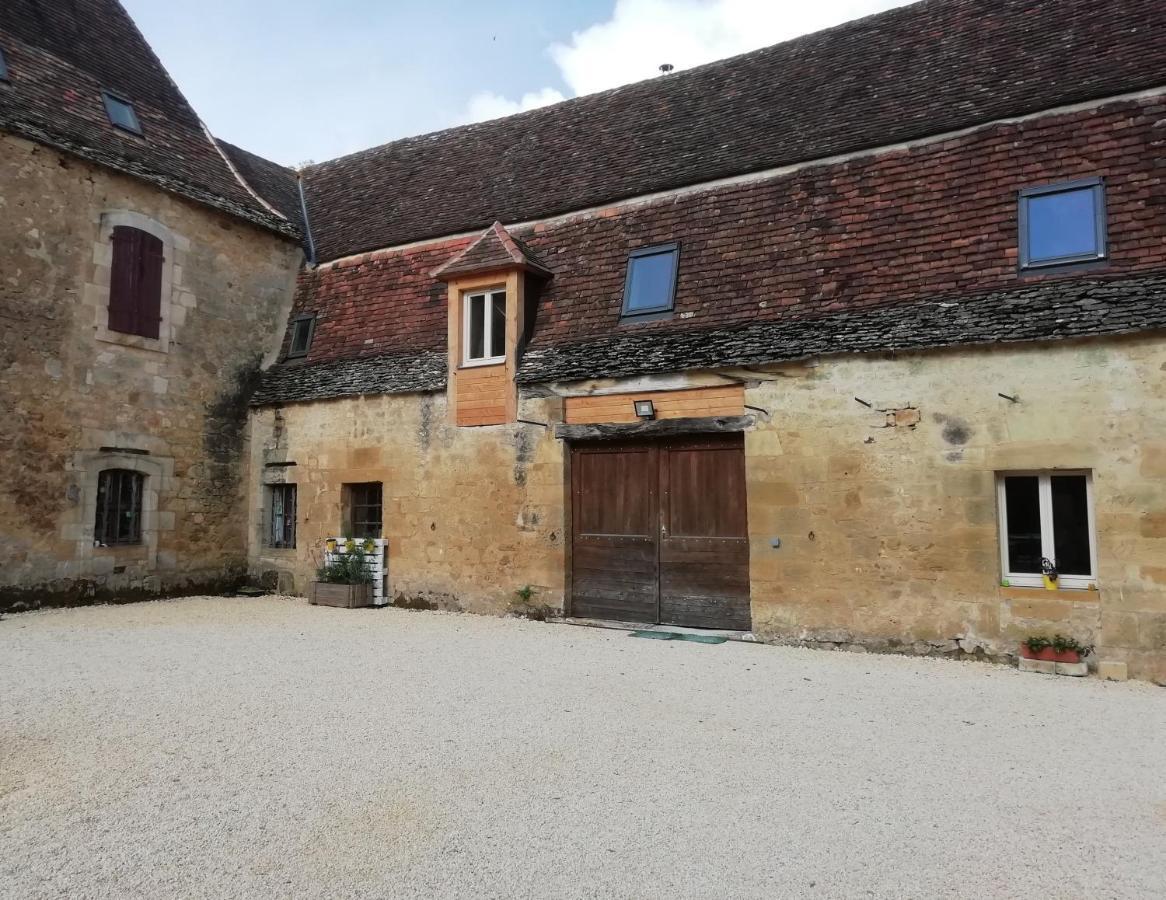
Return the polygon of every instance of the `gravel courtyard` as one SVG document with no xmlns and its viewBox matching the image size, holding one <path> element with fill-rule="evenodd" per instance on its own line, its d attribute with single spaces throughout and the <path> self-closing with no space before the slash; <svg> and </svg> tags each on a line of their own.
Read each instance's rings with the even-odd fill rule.
<svg viewBox="0 0 1166 900">
<path fill-rule="evenodd" d="M 0 620 L 0 891 L 4 897 L 532 897 L 1162 897 L 1166 892 L 1166 689 L 1024 674 L 1003 667 L 738 644 L 709 645 L 633 639 L 622 632 L 438 613 L 314 608 L 297 599 L 194 599 L 20 614 Z"/>
</svg>

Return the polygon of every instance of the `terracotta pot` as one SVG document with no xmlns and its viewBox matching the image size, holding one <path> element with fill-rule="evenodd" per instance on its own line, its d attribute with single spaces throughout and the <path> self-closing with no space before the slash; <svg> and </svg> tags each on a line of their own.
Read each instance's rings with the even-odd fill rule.
<svg viewBox="0 0 1166 900">
<path fill-rule="evenodd" d="M 1059 653 L 1051 646 L 1045 647 L 1038 653 L 1032 651 L 1025 642 L 1020 644 L 1020 653 L 1024 658 L 1067 663 L 1075 663 L 1080 662 L 1080 653 L 1075 650 L 1067 650 Z"/>
</svg>

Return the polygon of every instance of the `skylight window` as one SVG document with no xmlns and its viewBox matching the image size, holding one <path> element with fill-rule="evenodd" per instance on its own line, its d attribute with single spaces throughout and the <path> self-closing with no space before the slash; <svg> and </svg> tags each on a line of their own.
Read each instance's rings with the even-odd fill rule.
<svg viewBox="0 0 1166 900">
<path fill-rule="evenodd" d="M 2 48 L 0 48 L 0 81 L 9 81 L 9 72 L 5 56 Z"/>
<path fill-rule="evenodd" d="M 622 314 L 624 318 L 639 316 L 659 316 L 668 314 L 673 307 L 675 293 L 679 244 L 673 243 L 635 250 L 629 256 L 624 293 Z"/>
<path fill-rule="evenodd" d="M 118 128 L 138 135 L 142 133 L 138 118 L 132 104 L 127 100 L 104 90 L 102 94 L 107 114 L 111 124 Z"/>
<path fill-rule="evenodd" d="M 1100 178 L 1089 178 L 1076 181 L 1025 189 L 1019 194 L 1020 260 L 1022 270 L 1101 260 L 1107 257 L 1107 236 L 1104 185 Z"/>
</svg>

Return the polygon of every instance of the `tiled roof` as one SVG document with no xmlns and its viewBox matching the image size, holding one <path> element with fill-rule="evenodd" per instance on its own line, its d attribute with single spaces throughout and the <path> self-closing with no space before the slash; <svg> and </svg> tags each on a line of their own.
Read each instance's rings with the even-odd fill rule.
<svg viewBox="0 0 1166 900">
<path fill-rule="evenodd" d="M 293 237 L 295 227 L 260 204 L 236 177 L 205 128 L 117 0 L 4 0 L 0 23 L 0 44 L 8 62 L 9 82 L 0 84 L 0 129 L 153 183 L 164 189 Z M 131 102 L 141 125 L 141 137 L 114 128 L 108 120 L 101 96 L 106 89 Z"/>
<path fill-rule="evenodd" d="M 509 117 L 402 140 L 310 167 L 306 174 L 307 199 L 319 258 L 324 260 L 433 237 L 479 231 L 494 221 L 525 222 L 624 198 L 953 131 L 989 121 L 1166 84 L 1166 29 L 1161 28 L 1162 0 L 926 0 L 745 55 Z"/>
<path fill-rule="evenodd" d="M 252 397 L 251 404 L 257 406 L 291 402 L 303 402 L 333 398 L 365 395 L 439 391 L 445 388 L 447 376 L 446 353 L 430 351 L 406 355 L 368 357 L 309 365 L 284 364 L 273 367 L 264 372 L 260 385 Z"/>
<path fill-rule="evenodd" d="M 932 349 L 965 345 L 1047 341 L 1126 334 L 1166 328 L 1166 272 L 1125 278 L 1048 281 L 1023 288 L 836 314 L 810 319 L 757 323 L 742 327 L 672 333 L 644 333 L 604 338 L 578 344 L 527 351 L 516 378 L 522 384 L 627 376 L 754 365 L 851 354 Z M 368 394 L 441 391 L 446 387 L 446 355 L 432 351 L 420 354 L 370 357 L 310 365 L 283 364 L 266 371 L 252 405 L 299 402 Z"/>
<path fill-rule="evenodd" d="M 240 175 L 255 193 L 292 223 L 300 233 L 304 233 L 302 211 L 298 186 L 297 174 L 294 170 L 254 154 L 221 139 L 215 139 Z"/>
<path fill-rule="evenodd" d="M 443 281 L 449 280 L 452 276 L 515 267 L 545 275 L 551 275 L 550 271 L 527 246 L 509 234 L 500 222 L 496 222 L 474 242 L 432 273 L 432 278 Z"/>
<path fill-rule="evenodd" d="M 757 323 L 738 328 L 686 332 L 628 334 L 581 343 L 527 351 L 521 363 L 516 381 L 526 384 L 660 373 L 684 370 L 752 365 L 845 354 L 931 349 L 951 346 L 1044 341 L 1123 334 L 1166 328 L 1166 271 L 1148 275 L 1117 279 L 1085 279 L 1044 282 L 1024 288 L 931 300 L 859 312 L 846 312 L 810 319 Z"/>
</svg>

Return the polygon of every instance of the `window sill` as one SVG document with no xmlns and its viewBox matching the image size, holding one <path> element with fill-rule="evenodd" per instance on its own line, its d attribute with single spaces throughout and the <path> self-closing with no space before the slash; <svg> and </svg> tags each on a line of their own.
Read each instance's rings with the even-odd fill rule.
<svg viewBox="0 0 1166 900">
<path fill-rule="evenodd" d="M 1039 598 L 1056 599 L 1079 602 L 1101 602 L 1101 590 L 1084 588 L 1076 588 L 1049 590 L 1042 587 L 1016 586 L 999 586 L 999 597 L 1007 599 L 1035 599 Z"/>
<path fill-rule="evenodd" d="M 478 360 L 464 361 L 461 365 L 461 369 L 474 368 L 481 368 L 495 366 L 504 366 L 506 362 L 506 357 L 499 357 L 482 360 Z"/>
</svg>

